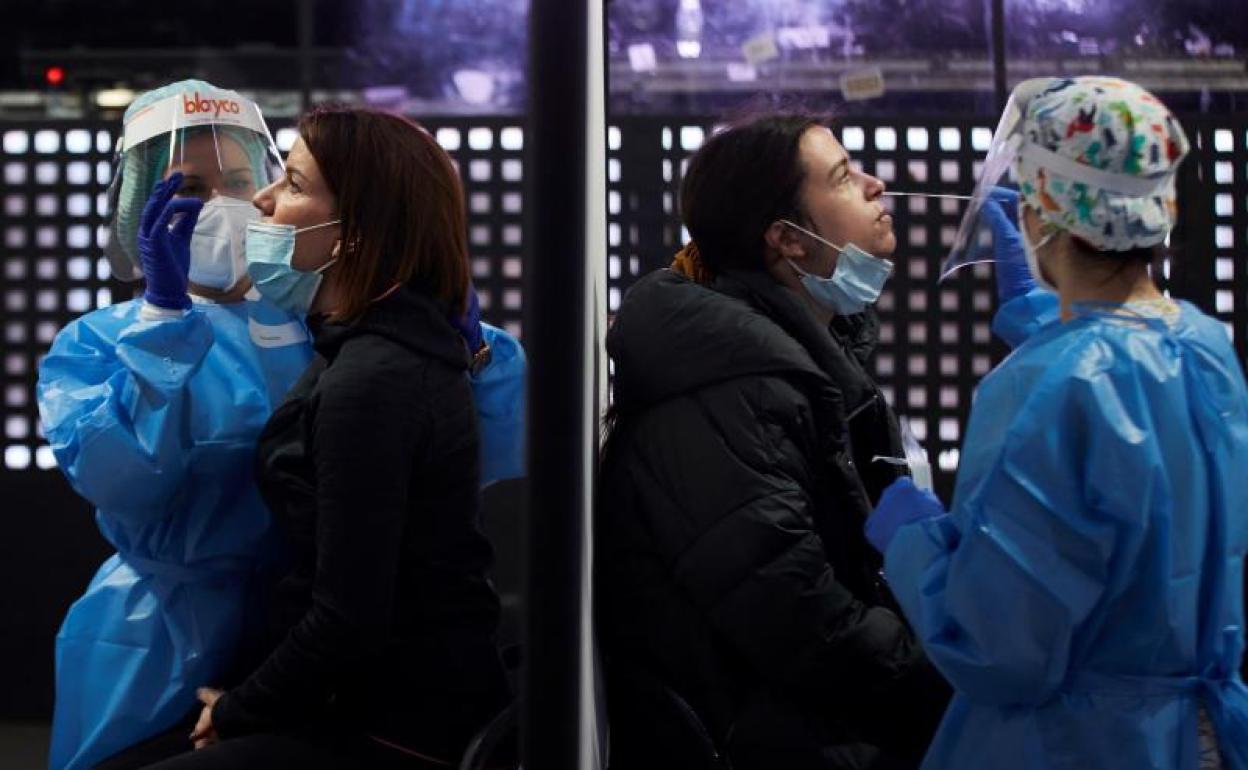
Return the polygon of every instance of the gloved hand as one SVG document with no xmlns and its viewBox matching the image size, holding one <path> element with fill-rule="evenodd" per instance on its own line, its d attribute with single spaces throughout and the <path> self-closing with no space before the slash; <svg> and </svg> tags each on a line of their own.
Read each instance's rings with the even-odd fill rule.
<svg viewBox="0 0 1248 770">
<path fill-rule="evenodd" d="M 917 488 L 910 477 L 904 476 L 895 481 L 884 491 L 879 503 L 869 517 L 864 528 L 867 540 L 881 553 L 885 552 L 900 526 L 917 521 L 947 515 L 942 503 L 933 493 Z"/>
<path fill-rule="evenodd" d="M 983 214 L 992 231 L 998 300 L 1002 303 L 1027 293 L 1035 287 L 1035 281 L 1027 264 L 1019 223 L 1019 195 L 1017 191 L 998 186 L 993 188 L 983 207 Z"/>
<path fill-rule="evenodd" d="M 470 352 L 475 354 L 481 347 L 483 343 L 483 335 L 481 327 L 479 300 L 474 286 L 470 282 L 465 313 L 457 319 L 452 319 L 453 324 L 467 343 Z"/>
<path fill-rule="evenodd" d="M 187 294 L 191 239 L 203 202 L 192 198 L 174 199 L 183 177 L 179 171 L 167 179 L 157 183 L 144 207 L 139 227 L 138 244 L 140 263 L 146 282 L 144 298 L 150 304 L 161 308 L 177 310 L 189 308 L 192 302 Z M 171 220 L 179 213 L 180 219 L 170 227 Z"/>
</svg>

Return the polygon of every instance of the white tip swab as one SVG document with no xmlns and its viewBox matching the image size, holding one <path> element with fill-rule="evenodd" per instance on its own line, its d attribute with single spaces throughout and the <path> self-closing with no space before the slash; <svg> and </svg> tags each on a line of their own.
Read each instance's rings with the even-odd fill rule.
<svg viewBox="0 0 1248 770">
<path fill-rule="evenodd" d="M 973 196 L 966 195 L 944 194 L 925 193 L 915 192 L 899 192 L 887 191 L 882 194 L 889 196 L 904 196 L 923 197 L 945 199 L 968 200 L 972 200 Z"/>
</svg>

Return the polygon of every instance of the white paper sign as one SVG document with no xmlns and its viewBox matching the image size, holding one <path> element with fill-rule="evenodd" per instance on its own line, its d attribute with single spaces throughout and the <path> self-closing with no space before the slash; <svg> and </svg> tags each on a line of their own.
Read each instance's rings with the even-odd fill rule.
<svg viewBox="0 0 1248 770">
<path fill-rule="evenodd" d="M 840 79 L 840 83 L 843 96 L 847 101 L 855 101 L 881 97 L 885 92 L 884 78 L 881 70 L 876 66 L 844 73 Z"/>
<path fill-rule="evenodd" d="M 827 27 L 819 25 L 806 26 L 782 27 L 776 31 L 776 40 L 778 44 L 784 47 L 802 49 L 825 48 L 830 47 L 830 33 Z"/>
<path fill-rule="evenodd" d="M 654 49 L 652 45 L 648 43 L 637 43 L 628 46 L 628 55 L 631 68 L 636 72 L 647 72 L 654 71 L 657 67 L 657 57 Z"/>
<path fill-rule="evenodd" d="M 753 36 L 742 45 L 742 52 L 748 64 L 756 65 L 779 57 L 779 52 L 774 35 L 770 31 Z"/>
</svg>

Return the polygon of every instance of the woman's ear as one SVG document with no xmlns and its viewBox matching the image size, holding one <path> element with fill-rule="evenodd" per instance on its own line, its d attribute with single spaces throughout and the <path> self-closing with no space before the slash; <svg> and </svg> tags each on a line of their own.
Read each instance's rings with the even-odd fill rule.
<svg viewBox="0 0 1248 770">
<path fill-rule="evenodd" d="M 336 241 L 330 255 L 334 258 L 338 258 L 345 255 L 358 252 L 360 245 L 360 239 L 357 237 L 348 242 L 340 238 Z"/>
<path fill-rule="evenodd" d="M 781 285 L 797 290 L 801 286 L 798 276 L 790 261 L 799 261 L 805 259 L 806 251 L 797 231 L 780 221 L 772 223 L 764 233 L 765 248 L 764 253 L 764 269 Z"/>
<path fill-rule="evenodd" d="M 787 259 L 800 260 L 806 256 L 806 251 L 798 231 L 779 220 L 775 220 L 764 233 L 764 238 L 768 260 L 779 259 Z"/>
<path fill-rule="evenodd" d="M 344 241 L 341 237 L 335 243 L 331 253 L 332 258 L 338 258 L 344 255 L 358 251 L 359 246 L 359 242 L 358 238 L 348 242 Z"/>
</svg>

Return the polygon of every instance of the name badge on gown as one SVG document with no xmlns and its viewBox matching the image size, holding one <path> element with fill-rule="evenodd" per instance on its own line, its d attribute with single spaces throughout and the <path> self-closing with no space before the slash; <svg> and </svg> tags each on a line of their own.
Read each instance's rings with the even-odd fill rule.
<svg viewBox="0 0 1248 770">
<path fill-rule="evenodd" d="M 253 343 L 262 348 L 271 348 L 282 347 L 304 343 L 308 338 L 306 330 L 302 323 L 295 321 L 277 325 L 260 324 L 253 317 L 249 322 L 249 333 Z"/>
</svg>

